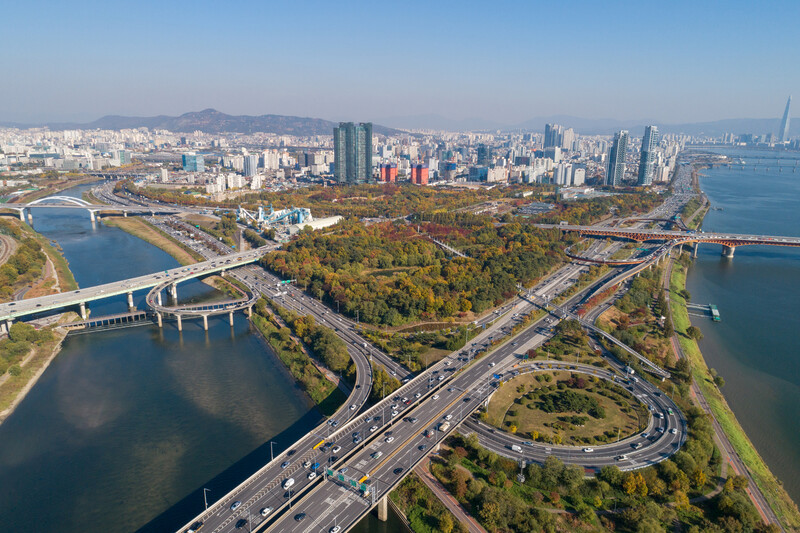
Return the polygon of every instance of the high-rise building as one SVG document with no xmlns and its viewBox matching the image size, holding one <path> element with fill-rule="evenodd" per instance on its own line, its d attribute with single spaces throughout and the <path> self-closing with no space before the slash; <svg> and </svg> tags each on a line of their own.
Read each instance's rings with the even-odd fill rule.
<svg viewBox="0 0 800 533">
<path fill-rule="evenodd" d="M 372 123 L 360 123 L 359 125 L 350 122 L 341 124 L 334 128 L 334 173 L 336 181 L 340 183 L 364 183 L 371 179 L 372 175 Z"/>
<path fill-rule="evenodd" d="M 381 165 L 380 170 L 380 181 L 386 183 L 393 183 L 396 181 L 397 173 L 397 165 L 393 163 Z"/>
<path fill-rule="evenodd" d="M 656 148 L 658 144 L 658 131 L 656 126 L 652 125 L 646 126 L 642 141 L 641 150 L 640 166 L 639 164 L 637 185 L 642 186 L 649 186 L 653 183 L 654 163 L 654 157 Z"/>
<path fill-rule="evenodd" d="M 560 147 L 562 143 L 563 135 L 563 127 L 557 124 L 546 124 L 545 129 L 545 133 L 544 137 L 543 148 L 556 147 Z"/>
<path fill-rule="evenodd" d="M 492 149 L 484 144 L 479 144 L 477 147 L 477 165 L 483 165 L 487 166 L 491 163 L 492 157 Z"/>
<path fill-rule="evenodd" d="M 609 154 L 608 167 L 606 175 L 606 185 L 617 186 L 621 185 L 624 177 L 626 167 L 625 162 L 627 150 L 628 134 L 628 130 L 622 130 L 615 134 L 613 144 Z"/>
<path fill-rule="evenodd" d="M 244 176 L 249 177 L 256 175 L 258 163 L 259 160 L 258 155 L 253 154 L 243 155 L 243 172 Z"/>
<path fill-rule="evenodd" d="M 411 182 L 418 185 L 427 185 L 429 177 L 429 167 L 426 165 L 420 164 L 411 167 Z"/>
<path fill-rule="evenodd" d="M 182 154 L 182 162 L 183 170 L 189 172 L 205 172 L 204 163 L 204 159 L 202 155 L 198 155 L 193 153 L 187 154 Z"/>
<path fill-rule="evenodd" d="M 791 96 L 788 99 L 781 123 L 778 142 L 782 143 L 788 141 L 789 139 L 790 114 Z"/>
</svg>

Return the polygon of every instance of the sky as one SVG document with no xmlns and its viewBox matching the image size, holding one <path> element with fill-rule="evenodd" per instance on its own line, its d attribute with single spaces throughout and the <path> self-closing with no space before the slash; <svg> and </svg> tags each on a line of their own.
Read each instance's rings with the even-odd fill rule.
<svg viewBox="0 0 800 533">
<path fill-rule="evenodd" d="M 436 115 L 456 120 L 477 118 L 515 125 L 533 117 L 563 114 L 587 118 L 650 119 L 665 123 L 697 122 L 731 118 L 780 117 L 789 94 L 800 95 L 800 2 L 794 1 L 583 1 L 369 1 L 203 1 L 26 1 L 5 3 L 0 43 L 0 122 L 90 121 L 105 115 L 173 115 L 210 108 L 233 114 L 283 114 L 338 120 L 379 120 L 383 118 Z"/>
</svg>

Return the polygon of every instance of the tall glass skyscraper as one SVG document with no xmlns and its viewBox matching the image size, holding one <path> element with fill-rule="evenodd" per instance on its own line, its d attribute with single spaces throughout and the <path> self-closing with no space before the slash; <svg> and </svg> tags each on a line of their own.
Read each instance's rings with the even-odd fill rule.
<svg viewBox="0 0 800 533">
<path fill-rule="evenodd" d="M 204 172 L 204 158 L 202 155 L 192 154 L 182 154 L 182 162 L 183 170 L 189 172 Z"/>
<path fill-rule="evenodd" d="M 628 137 L 629 135 L 627 130 L 621 130 L 615 135 L 612 147 L 609 154 L 608 167 L 606 177 L 606 185 L 617 186 L 621 185 L 624 177 L 626 167 L 625 162 L 627 150 Z"/>
<path fill-rule="evenodd" d="M 644 138 L 642 139 L 640 163 L 638 171 L 638 177 L 637 184 L 640 186 L 651 186 L 653 179 L 654 153 L 658 143 L 658 131 L 656 126 L 645 126 Z"/>
<path fill-rule="evenodd" d="M 334 173 L 336 181 L 340 183 L 363 183 L 369 181 L 372 176 L 372 123 L 360 123 L 359 125 L 350 122 L 341 124 L 334 128 Z"/>
<path fill-rule="evenodd" d="M 787 102 L 784 114 L 782 120 L 780 128 L 779 137 L 779 142 L 784 142 L 789 140 L 790 111 L 791 99 L 791 95 Z"/>
</svg>

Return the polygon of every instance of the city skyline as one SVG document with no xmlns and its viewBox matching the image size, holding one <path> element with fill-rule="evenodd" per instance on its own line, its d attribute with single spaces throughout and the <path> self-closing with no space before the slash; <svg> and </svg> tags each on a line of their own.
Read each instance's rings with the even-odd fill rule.
<svg viewBox="0 0 800 533">
<path fill-rule="evenodd" d="M 135 9 L 107 4 L 51 5 L 20 4 L 7 7 L 8 18 L 33 22 L 9 27 L 0 40 L 7 50 L 6 71 L 15 73 L 0 90 L 0 120 L 7 122 L 88 121 L 107 114 L 140 115 L 174 114 L 211 107 L 235 114 L 276 114 L 386 123 L 387 119 L 439 115 L 455 120 L 474 119 L 511 125 L 531 117 L 566 114 L 591 118 L 612 117 L 623 120 L 691 122 L 743 117 L 776 117 L 787 95 L 798 91 L 800 74 L 784 65 L 796 64 L 800 54 L 789 32 L 773 32 L 774 25 L 800 15 L 800 7 L 790 2 L 774 2 L 756 11 L 741 2 L 728 4 L 725 9 L 685 3 L 666 11 L 654 6 L 634 4 L 609 8 L 582 2 L 567 10 L 554 5 L 507 2 L 503 10 L 481 5 L 413 4 L 407 7 L 309 4 L 300 12 L 288 5 L 266 6 L 257 3 L 170 5 L 144 2 Z M 635 71 L 636 77 L 623 84 L 604 67 L 615 49 L 616 72 Z M 380 39 L 387 20 L 397 31 L 397 39 Z M 248 83 L 231 83 L 231 76 L 248 79 Z M 384 83 L 386 74 L 396 78 L 396 83 Z M 30 39 L 30 29 L 37 29 L 37 40 Z M 637 24 L 648 19 L 658 24 Z"/>
</svg>

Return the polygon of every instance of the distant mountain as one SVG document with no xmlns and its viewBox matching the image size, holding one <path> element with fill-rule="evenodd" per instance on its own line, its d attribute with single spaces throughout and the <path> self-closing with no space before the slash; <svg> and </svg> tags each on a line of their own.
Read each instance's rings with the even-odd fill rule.
<svg viewBox="0 0 800 533">
<path fill-rule="evenodd" d="M 186 132 L 201 131 L 207 133 L 240 133 L 247 134 L 259 132 L 274 133 L 280 135 L 310 136 L 317 135 L 332 135 L 336 123 L 322 119 L 279 115 L 264 115 L 258 116 L 240 115 L 236 116 L 223 113 L 213 109 L 207 109 L 197 112 L 191 112 L 175 117 L 162 115 L 151 117 L 133 117 L 110 115 L 89 123 L 51 123 L 45 125 L 53 130 L 74 129 L 102 129 L 115 130 L 145 127 L 152 129 L 163 129 L 175 132 Z M 404 132 L 379 125 L 373 125 L 373 131 L 380 135 L 394 135 Z M 33 125 L 5 124 L 11 127 L 34 127 Z"/>
</svg>

